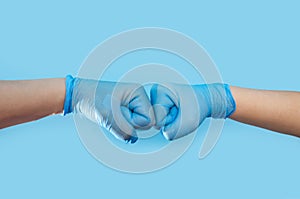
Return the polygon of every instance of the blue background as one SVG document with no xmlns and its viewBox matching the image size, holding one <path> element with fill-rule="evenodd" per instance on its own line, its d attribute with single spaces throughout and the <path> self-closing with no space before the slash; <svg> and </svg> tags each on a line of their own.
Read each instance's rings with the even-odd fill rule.
<svg viewBox="0 0 300 199">
<path fill-rule="evenodd" d="M 55 77 L 62 77 L 68 74 L 76 75 L 81 63 L 93 48 L 108 37 L 125 30 L 140 27 L 155 26 L 173 29 L 184 33 L 193 38 L 205 48 L 214 60 L 222 74 L 224 81 L 230 84 L 254 88 L 300 90 L 299 77 L 299 56 L 300 34 L 299 21 L 300 15 L 299 8 L 300 4 L 296 1 L 273 2 L 275 1 L 185 1 L 181 3 L 170 1 L 123 1 L 98 2 L 86 1 L 80 3 L 72 1 L 9 1 L 0 3 L 0 79 L 25 79 Z M 203 160 L 198 160 L 197 155 L 204 135 L 198 135 L 191 148 L 174 164 L 162 170 L 153 173 L 138 175 L 121 173 L 104 166 L 88 154 L 78 137 L 72 117 L 62 117 L 57 115 L 34 122 L 0 130 L 0 198 L 99 198 L 103 197 L 146 198 L 180 198 L 184 197 L 195 198 L 300 198 L 300 157 L 300 143 L 298 138 L 287 136 L 228 120 L 218 143 L 210 155 Z"/>
</svg>

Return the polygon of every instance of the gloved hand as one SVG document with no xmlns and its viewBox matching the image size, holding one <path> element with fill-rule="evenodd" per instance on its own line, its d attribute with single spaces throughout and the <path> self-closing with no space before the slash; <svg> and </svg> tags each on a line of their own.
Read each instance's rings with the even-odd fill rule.
<svg viewBox="0 0 300 199">
<path fill-rule="evenodd" d="M 171 140 L 182 137 L 192 132 L 203 122 L 205 118 L 211 117 L 216 118 L 228 118 L 235 110 L 235 102 L 228 85 L 216 83 L 217 84 L 207 84 L 188 86 L 190 85 L 174 84 L 169 84 L 165 86 L 156 84 L 152 86 L 150 94 L 151 102 L 155 113 L 156 127 L 160 128 L 165 138 Z"/>
<path fill-rule="evenodd" d="M 152 107 L 148 97 L 144 89 L 141 85 L 132 83 L 122 83 L 99 81 L 86 79 L 74 78 L 71 76 L 66 76 L 66 96 L 64 106 L 64 113 L 65 115 L 71 112 L 80 113 L 90 120 L 95 122 L 104 127 L 109 131 L 117 138 L 132 143 L 136 142 L 137 138 L 135 131 L 137 129 L 146 129 L 151 128 L 154 122 L 154 115 Z"/>
</svg>

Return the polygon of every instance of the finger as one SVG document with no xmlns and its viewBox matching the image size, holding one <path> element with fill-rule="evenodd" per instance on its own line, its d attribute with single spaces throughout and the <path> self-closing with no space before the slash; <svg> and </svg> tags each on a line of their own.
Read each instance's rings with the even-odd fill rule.
<svg viewBox="0 0 300 199">
<path fill-rule="evenodd" d="M 156 125 L 159 128 L 169 124 L 174 121 L 174 120 L 177 116 L 178 110 L 176 104 L 176 98 L 174 94 L 166 87 L 156 84 L 154 85 L 153 85 L 151 89 L 150 94 L 151 103 L 153 107 L 155 117 Z"/>
<path fill-rule="evenodd" d="M 189 134 L 185 131 L 187 130 L 186 125 L 186 124 L 182 122 L 182 111 L 183 110 L 179 109 L 178 115 L 173 122 L 170 123 L 166 125 L 162 128 L 162 132 L 164 136 L 166 139 L 171 141 L 172 140 L 177 139 L 184 136 L 184 135 Z"/>
<path fill-rule="evenodd" d="M 114 122 L 113 122 L 111 127 L 109 131 L 118 139 L 122 140 L 128 143 L 132 143 L 132 144 L 136 142 L 138 139 L 135 129 L 133 128 L 129 131 L 124 131 L 123 127 L 120 128 L 119 125 Z"/>
<path fill-rule="evenodd" d="M 155 122 L 154 112 L 149 99 L 143 87 L 140 87 L 137 89 L 131 94 L 129 104 L 128 102 L 127 109 L 129 110 L 122 109 L 125 117 L 135 128 L 147 129 L 151 127 L 152 127 Z"/>
<path fill-rule="evenodd" d="M 133 143 L 137 141 L 137 139 L 138 139 L 136 134 L 135 129 L 130 123 L 124 116 L 123 111 L 123 109 L 119 100 L 112 99 L 112 117 L 110 118 L 111 124 L 109 128 L 109 131 L 116 137 L 122 140 Z"/>
<path fill-rule="evenodd" d="M 162 132 L 166 139 L 171 140 L 177 139 L 189 134 L 193 132 L 199 125 L 201 120 L 202 122 L 204 118 L 200 118 L 200 111 L 196 95 L 194 94 L 194 90 L 190 87 L 189 86 L 185 86 L 175 85 L 176 88 L 175 88 L 178 93 L 180 92 L 180 94 L 178 94 L 180 102 L 178 106 L 177 107 L 177 115 L 174 120 L 170 123 L 165 125 L 162 130 Z"/>
<path fill-rule="evenodd" d="M 121 106 L 121 111 L 123 115 L 126 119 L 134 128 L 138 128 L 140 124 L 146 124 L 148 122 L 147 118 L 146 118 L 143 116 L 135 114 L 126 106 Z"/>
</svg>

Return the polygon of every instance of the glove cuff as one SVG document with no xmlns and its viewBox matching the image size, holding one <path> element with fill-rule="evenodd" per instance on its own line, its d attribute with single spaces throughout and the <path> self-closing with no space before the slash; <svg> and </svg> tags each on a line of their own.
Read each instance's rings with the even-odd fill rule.
<svg viewBox="0 0 300 199">
<path fill-rule="evenodd" d="M 226 118 L 230 117 L 235 111 L 236 109 L 236 103 L 231 92 L 230 87 L 228 84 L 224 84 L 224 86 L 226 94 L 226 100 L 227 98 L 226 102 L 227 106 L 226 111 Z"/>
<path fill-rule="evenodd" d="M 66 91 L 64 105 L 64 110 L 63 114 L 64 116 L 73 111 L 72 108 L 72 100 L 73 90 L 75 78 L 74 79 L 71 75 L 67 75 L 66 78 L 65 82 L 66 87 Z"/>
<path fill-rule="evenodd" d="M 234 112 L 236 108 L 236 104 L 230 90 L 230 88 L 228 84 L 215 83 L 213 84 L 208 84 L 208 90 L 209 94 L 208 94 L 210 102 L 210 108 L 211 112 L 210 113 L 210 117 L 218 119 L 225 119 L 231 116 Z"/>
</svg>

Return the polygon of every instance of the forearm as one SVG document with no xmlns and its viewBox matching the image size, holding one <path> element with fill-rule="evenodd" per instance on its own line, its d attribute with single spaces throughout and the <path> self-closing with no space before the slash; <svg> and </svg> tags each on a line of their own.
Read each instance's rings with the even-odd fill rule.
<svg viewBox="0 0 300 199">
<path fill-rule="evenodd" d="M 63 111 L 63 107 L 65 95 L 65 78 L 58 78 L 56 79 L 25 80 L 15 81 L 0 81 L 0 91 L 1 95 L 0 100 L 0 128 L 3 128 L 21 123 L 27 122 L 39 119 L 46 116 L 53 114 L 60 113 Z"/>
<path fill-rule="evenodd" d="M 232 119 L 244 123 L 256 126 L 283 133 L 293 135 L 300 137 L 300 92 L 278 91 L 271 91 L 248 89 L 236 87 L 231 87 L 232 94 L 236 102 L 236 111 L 229 117 Z"/>
</svg>

